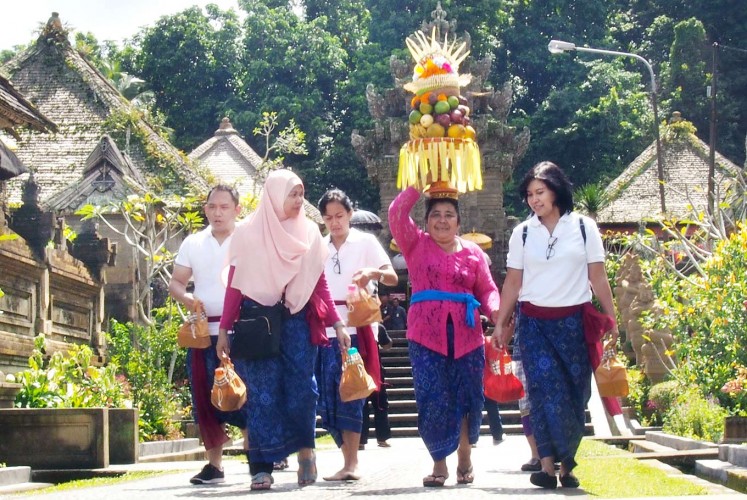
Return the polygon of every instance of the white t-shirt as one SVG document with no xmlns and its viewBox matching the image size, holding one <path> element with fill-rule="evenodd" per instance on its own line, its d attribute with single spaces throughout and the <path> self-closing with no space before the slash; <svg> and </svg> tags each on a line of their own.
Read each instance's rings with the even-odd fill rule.
<svg viewBox="0 0 747 500">
<path fill-rule="evenodd" d="M 334 247 L 329 234 L 325 238 L 330 253 L 325 264 L 325 274 L 329 287 L 331 295 L 334 301 L 345 301 L 348 285 L 352 283 L 352 275 L 363 267 L 370 267 L 378 269 L 386 265 L 391 265 L 391 261 L 383 248 L 374 235 L 360 231 L 351 227 L 346 240 L 338 250 Z M 347 322 L 348 311 L 346 305 L 336 305 L 339 314 L 343 322 Z M 335 328 L 326 328 L 328 338 L 336 337 Z M 357 331 L 351 327 L 346 329 L 350 335 L 354 335 Z M 335 258 L 339 263 L 339 274 L 335 263 Z M 369 292 L 373 291 L 373 285 L 369 282 Z"/>
<path fill-rule="evenodd" d="M 514 228 L 509 243 L 509 252 L 507 258 L 507 267 L 523 271 L 523 278 L 519 301 L 526 301 L 538 306 L 549 307 L 562 307 L 580 304 L 590 301 L 592 295 L 588 274 L 588 263 L 604 262 L 605 254 L 601 237 L 597 225 L 593 219 L 572 212 L 561 217 L 553 232 L 552 238 L 557 238 L 550 252 L 551 235 L 536 215 Z M 586 236 L 585 244 L 580 227 L 579 219 L 583 219 Z M 523 241 L 523 229 L 528 226 L 526 241 Z"/>
<path fill-rule="evenodd" d="M 213 235 L 210 226 L 187 237 L 183 242 L 175 259 L 175 264 L 192 269 L 192 277 L 195 286 L 193 294 L 203 302 L 207 316 L 218 317 L 222 316 L 225 293 L 225 286 L 221 274 L 226 266 L 226 261 L 232 235 L 229 235 L 220 245 Z M 209 322 L 209 330 L 211 335 L 218 335 L 219 322 Z"/>
</svg>

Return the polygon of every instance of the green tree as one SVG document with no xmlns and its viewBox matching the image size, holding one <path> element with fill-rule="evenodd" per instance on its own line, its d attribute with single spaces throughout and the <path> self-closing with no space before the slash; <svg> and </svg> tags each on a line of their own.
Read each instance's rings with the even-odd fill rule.
<svg viewBox="0 0 747 500">
<path fill-rule="evenodd" d="M 213 4 L 206 6 L 206 15 L 196 6 L 174 15 L 162 17 L 155 25 L 144 30 L 136 60 L 136 76 L 150 83 L 158 108 L 166 114 L 166 125 L 174 130 L 174 144 L 181 148 L 189 150 L 211 136 L 219 120 L 226 112 L 226 104 L 235 101 L 238 82 L 237 78 L 241 49 L 237 42 L 240 36 L 240 26 L 236 13 L 232 11 L 223 11 Z"/>
<path fill-rule="evenodd" d="M 662 75 L 662 94 L 671 96 L 663 104 L 665 109 L 681 111 L 684 117 L 693 123 L 700 133 L 701 137 L 707 139 L 708 135 L 708 103 L 706 97 L 706 85 L 708 78 L 705 60 L 706 34 L 702 23 L 694 18 L 676 23 L 674 29 L 674 39 L 671 48 L 667 69 Z"/>
</svg>

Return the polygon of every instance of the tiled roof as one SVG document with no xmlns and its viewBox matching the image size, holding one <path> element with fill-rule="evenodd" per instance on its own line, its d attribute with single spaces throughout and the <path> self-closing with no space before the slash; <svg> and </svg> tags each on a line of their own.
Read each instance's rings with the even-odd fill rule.
<svg viewBox="0 0 747 500">
<path fill-rule="evenodd" d="M 65 37 L 50 42 L 42 35 L 33 45 L 10 62 L 3 68 L 16 88 L 36 104 L 37 108 L 58 125 L 58 133 L 44 134 L 26 130 L 18 131 L 20 136 L 15 151 L 22 162 L 35 172 L 35 177 L 40 189 L 40 201 L 44 201 L 77 182 L 82 182 L 86 161 L 98 145 L 102 136 L 108 133 L 115 137 L 118 149 L 126 153 L 129 162 L 149 178 L 152 186 L 161 186 L 167 190 L 176 190 L 185 186 L 196 191 L 206 190 L 206 183 L 181 156 L 180 152 L 160 136 L 110 83 L 105 77 L 72 48 Z M 8 201 L 12 203 L 20 200 L 22 182 L 26 180 L 27 174 L 8 182 Z M 129 130 L 114 121 L 129 120 Z M 143 138 L 148 151 L 135 136 Z"/>
<path fill-rule="evenodd" d="M 257 174 L 257 169 L 262 165 L 262 159 L 240 136 L 232 126 L 228 118 L 224 118 L 214 136 L 200 145 L 188 155 L 189 158 L 197 161 L 217 178 L 228 184 L 235 185 L 239 192 L 243 196 L 250 193 L 256 194 L 254 180 Z"/>
<path fill-rule="evenodd" d="M 0 75 L 0 129 L 5 131 L 17 137 L 13 131 L 13 127 L 27 125 L 41 132 L 56 131 L 56 125 L 48 119 L 41 113 L 14 88 L 7 79 Z"/>
<path fill-rule="evenodd" d="M 224 118 L 214 136 L 200 145 L 188 155 L 189 158 L 197 161 L 213 175 L 222 182 L 236 187 L 242 197 L 250 193 L 259 198 L 261 191 L 261 186 L 257 187 L 255 183 L 258 169 L 262 164 L 262 159 L 241 137 L 231 124 L 228 118 Z M 313 204 L 305 200 L 304 209 L 307 216 L 319 225 L 324 224 L 319 211 Z"/>
<path fill-rule="evenodd" d="M 662 147 L 665 175 L 665 204 L 669 217 L 684 218 L 691 214 L 692 208 L 703 212 L 707 206 L 707 186 L 709 167 L 709 146 L 691 133 L 685 137 L 663 141 Z M 611 203 L 599 211 L 597 219 L 598 224 L 616 224 L 635 223 L 658 216 L 661 212 L 655 143 L 651 143 L 607 188 L 606 192 L 612 199 Z M 728 180 L 741 170 L 738 166 L 716 152 L 716 193 L 723 193 Z"/>
</svg>

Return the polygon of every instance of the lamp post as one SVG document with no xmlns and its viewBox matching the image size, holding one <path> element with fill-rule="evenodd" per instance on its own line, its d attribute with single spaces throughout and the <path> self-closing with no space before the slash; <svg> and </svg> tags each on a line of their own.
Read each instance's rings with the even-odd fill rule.
<svg viewBox="0 0 747 500">
<path fill-rule="evenodd" d="M 659 125 L 657 101 L 656 94 L 657 90 L 655 74 L 652 66 L 646 59 L 636 54 L 631 53 L 584 47 L 579 47 L 572 43 L 558 40 L 551 40 L 548 45 L 548 50 L 553 54 L 557 54 L 570 51 L 586 52 L 617 56 L 631 57 L 643 62 L 648 70 L 651 81 L 651 97 L 654 119 L 654 130 L 655 138 L 660 201 L 662 214 L 666 213 L 664 182 L 664 169 L 659 130 Z"/>
</svg>

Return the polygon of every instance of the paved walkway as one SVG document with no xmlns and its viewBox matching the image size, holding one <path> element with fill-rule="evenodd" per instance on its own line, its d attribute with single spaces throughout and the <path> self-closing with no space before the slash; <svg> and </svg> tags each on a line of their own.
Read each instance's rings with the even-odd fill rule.
<svg viewBox="0 0 747 500">
<path fill-rule="evenodd" d="M 317 462 L 320 478 L 317 483 L 301 489 L 297 484 L 295 456 L 290 459 L 291 467 L 285 471 L 275 473 L 275 484 L 270 492 L 250 492 L 247 464 L 238 457 L 224 460 L 226 483 L 214 486 L 191 486 L 188 479 L 198 471 L 205 462 L 175 462 L 116 466 L 112 468 L 132 470 L 170 470 L 174 473 L 143 480 L 123 482 L 110 486 L 78 489 L 43 495 L 25 494 L 23 498 L 103 500 L 188 499 L 236 498 L 249 494 L 255 495 L 268 494 L 274 499 L 291 498 L 318 499 L 354 498 L 368 498 L 376 496 L 403 496 L 407 498 L 417 498 L 461 500 L 492 498 L 496 495 L 505 495 L 512 499 L 525 499 L 543 496 L 589 498 L 582 490 L 567 490 L 560 488 L 550 493 L 529 484 L 529 474 L 520 472 L 518 467 L 529 458 L 529 450 L 523 436 L 508 436 L 502 444 L 494 447 L 489 436 L 483 436 L 473 452 L 475 479 L 472 485 L 456 485 L 456 453 L 447 459 L 451 475 L 444 488 L 422 488 L 422 477 L 431 471 L 432 462 L 420 438 L 395 438 L 391 440 L 392 448 L 378 448 L 375 443 L 360 453 L 362 479 L 356 482 L 332 483 L 321 480 L 321 476 L 334 474 L 342 465 L 342 456 L 336 449 L 325 448 L 317 451 Z M 709 487 L 711 493 L 707 500 L 745 500 L 746 496 L 716 485 L 693 478 Z M 11 496 L 1 498 L 21 498 Z"/>
</svg>

